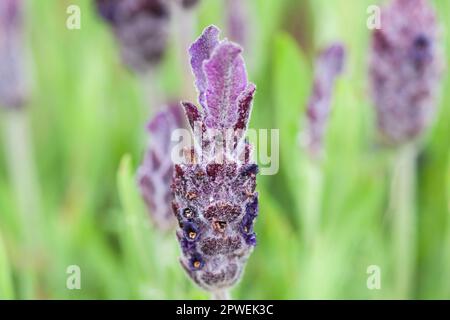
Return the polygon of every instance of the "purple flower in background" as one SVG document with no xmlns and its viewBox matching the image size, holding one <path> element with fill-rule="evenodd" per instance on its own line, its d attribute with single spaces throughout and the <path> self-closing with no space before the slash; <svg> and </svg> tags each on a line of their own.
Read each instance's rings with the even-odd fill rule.
<svg viewBox="0 0 450 320">
<path fill-rule="evenodd" d="M 136 72 L 143 73 L 147 71 L 150 67 L 159 63 L 165 53 L 169 36 L 170 22 L 169 2 L 164 0 L 96 0 L 97 8 L 100 15 L 110 24 L 113 29 L 117 39 L 120 44 L 123 59 L 125 63 Z"/>
<path fill-rule="evenodd" d="M 184 9 L 190 9 L 194 7 L 198 4 L 199 0 L 179 0 L 181 4 Z"/>
<path fill-rule="evenodd" d="M 255 86 L 247 81 L 246 68 L 241 54 L 242 50 L 239 46 L 226 40 L 219 41 L 219 29 L 210 25 L 190 47 L 191 63 L 199 96 L 200 109 L 190 103 L 183 103 L 189 123 L 194 132 L 195 147 L 186 150 L 186 160 L 182 163 L 176 164 L 172 187 L 174 195 L 173 210 L 180 226 L 177 235 L 182 251 L 181 263 L 188 274 L 200 287 L 212 292 L 220 291 L 232 286 L 238 281 L 256 241 L 253 224 L 258 212 L 258 195 L 255 191 L 258 166 L 250 161 L 251 146 L 246 142 L 244 137 L 250 115 Z M 217 133 L 227 135 L 225 141 L 217 138 Z"/>
<path fill-rule="evenodd" d="M 138 182 L 141 194 L 148 208 L 151 217 L 156 227 L 163 231 L 169 230 L 175 226 L 176 222 L 171 209 L 172 195 L 170 187 L 172 181 L 173 171 L 173 164 L 171 158 L 171 153 L 173 145 L 171 142 L 171 135 L 173 130 L 183 127 L 182 114 L 180 106 L 176 104 L 168 107 L 163 111 L 159 112 L 148 124 L 148 130 L 150 134 L 150 143 L 142 164 L 138 171 Z"/>
<path fill-rule="evenodd" d="M 248 3 L 248 0 L 225 0 L 226 5 L 227 17 L 227 29 L 228 36 L 231 40 L 240 44 L 241 45 L 246 45 L 247 43 L 248 32 L 249 8 L 247 7 Z"/>
<path fill-rule="evenodd" d="M 345 63 L 345 50 L 343 45 L 336 43 L 323 50 L 317 59 L 315 67 L 315 73 L 314 82 L 311 95 L 307 107 L 307 116 L 306 143 L 311 155 L 316 156 L 323 150 L 323 137 L 325 133 L 329 115 L 331 102 L 335 80 L 342 71 Z"/>
<path fill-rule="evenodd" d="M 438 26 L 434 10 L 427 0 L 395 0 L 382 10 L 381 29 L 373 31 L 370 58 L 370 77 L 372 94 L 376 109 L 379 131 L 387 143 L 396 145 L 409 142 L 422 133 L 429 125 L 435 113 L 436 95 L 442 73 L 443 66 L 438 39 Z"/>
<path fill-rule="evenodd" d="M 27 98 L 27 83 L 26 75 L 24 71 L 25 59 L 25 50 L 23 40 L 23 31 L 21 11 L 22 9 L 22 0 L 2 0 L 0 3 L 0 106 L 15 109 L 22 107 L 25 103 Z"/>
</svg>

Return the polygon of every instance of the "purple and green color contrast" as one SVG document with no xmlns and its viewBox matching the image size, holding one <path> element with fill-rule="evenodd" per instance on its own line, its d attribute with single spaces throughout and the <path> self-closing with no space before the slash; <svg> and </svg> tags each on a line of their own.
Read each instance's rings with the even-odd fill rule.
<svg viewBox="0 0 450 320">
<path fill-rule="evenodd" d="M 246 141 L 245 136 L 251 111 L 256 86 L 248 81 L 246 69 L 242 56 L 242 48 L 227 40 L 219 40 L 219 30 L 212 25 L 204 30 L 202 34 L 192 45 L 189 50 L 192 68 L 198 93 L 200 108 L 189 102 L 183 103 L 187 118 L 194 134 L 194 146 L 186 149 L 184 162 L 175 164 L 172 189 L 174 195 L 173 211 L 178 221 L 179 227 L 176 233 L 181 249 L 182 255 L 180 260 L 183 267 L 192 280 L 205 290 L 213 292 L 232 287 L 240 278 L 247 260 L 256 244 L 256 236 L 253 228 L 255 219 L 258 214 L 258 195 L 256 191 L 256 177 L 259 167 L 251 161 L 251 145 Z M 217 133 L 231 133 L 223 143 L 226 147 L 219 149 Z"/>
</svg>

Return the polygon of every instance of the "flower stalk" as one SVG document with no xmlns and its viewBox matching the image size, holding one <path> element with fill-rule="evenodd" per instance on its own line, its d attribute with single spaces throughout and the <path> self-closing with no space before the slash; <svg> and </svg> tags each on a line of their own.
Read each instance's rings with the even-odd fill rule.
<svg viewBox="0 0 450 320">
<path fill-rule="evenodd" d="M 219 291 L 214 291 L 212 294 L 212 300 L 231 300 L 231 298 L 230 294 L 228 290 L 217 290 Z"/>
<path fill-rule="evenodd" d="M 25 297 L 33 297 L 36 290 L 36 263 L 40 254 L 41 244 L 40 224 L 41 206 L 41 193 L 34 160 L 28 114 L 26 108 L 29 96 L 28 77 L 25 69 L 27 65 L 26 54 L 26 48 L 24 44 L 23 15 L 23 4 L 21 0 L 5 0 L 0 2 L 0 105 L 4 122 L 4 145 L 8 172 L 12 187 L 13 193 L 16 198 L 17 207 L 21 229 L 21 235 L 24 254 L 21 258 L 21 267 L 23 267 L 23 274 L 21 288 Z"/>
<path fill-rule="evenodd" d="M 392 0 L 382 11 L 382 28 L 373 32 L 370 55 L 369 75 L 377 119 L 378 131 L 383 143 L 390 146 L 395 147 L 396 157 L 393 163 L 391 192 L 390 197 L 390 210 L 392 217 L 393 258 L 395 262 L 398 297 L 403 299 L 412 298 L 412 282 L 417 262 L 415 236 L 417 226 L 415 205 L 416 199 L 416 160 L 420 139 L 432 123 L 437 109 L 437 98 L 444 66 L 439 38 L 439 26 L 434 8 L 429 0 Z"/>
<path fill-rule="evenodd" d="M 329 46 L 320 53 L 316 61 L 314 81 L 312 91 L 308 102 L 306 130 L 301 137 L 303 141 L 301 140 L 307 152 L 307 159 L 303 162 L 305 185 L 305 196 L 302 200 L 304 208 L 304 229 L 306 242 L 311 246 L 314 244 L 320 230 L 320 221 L 324 182 L 323 170 L 321 158 L 324 152 L 324 138 L 329 119 L 332 99 L 335 83 L 338 77 L 342 72 L 344 67 L 346 56 L 345 50 L 343 45 L 339 43 L 334 43 Z"/>
<path fill-rule="evenodd" d="M 412 298 L 412 284 L 414 279 L 417 256 L 416 231 L 417 227 L 416 206 L 416 168 L 417 148 L 415 144 L 408 144 L 398 149 L 393 162 L 393 169 L 390 199 L 390 206 L 391 216 L 393 220 L 393 239 L 394 247 L 396 287 L 398 298 L 403 299 L 408 299 Z"/>
</svg>

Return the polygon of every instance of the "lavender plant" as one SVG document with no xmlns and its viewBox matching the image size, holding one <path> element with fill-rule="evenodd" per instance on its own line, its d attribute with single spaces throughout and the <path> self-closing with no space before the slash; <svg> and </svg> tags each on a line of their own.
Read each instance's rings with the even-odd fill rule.
<svg viewBox="0 0 450 320">
<path fill-rule="evenodd" d="M 21 0 L 5 0 L 0 2 L 0 106 L 10 109 L 17 109 L 25 106 L 28 91 L 27 86 L 26 75 L 24 69 L 24 57 L 23 34 L 21 10 Z"/>
<path fill-rule="evenodd" d="M 19 224 L 19 233 L 23 243 L 21 259 L 28 259 L 28 263 L 21 272 L 25 279 L 24 285 L 30 288 L 30 293 L 37 289 L 39 280 L 36 274 L 36 263 L 39 255 L 46 255 L 42 250 L 43 239 L 38 230 L 41 223 L 41 211 L 42 207 L 40 186 L 33 153 L 33 141 L 26 107 L 29 99 L 29 80 L 26 68 L 29 64 L 26 45 L 24 39 L 24 2 L 20 0 L 1 0 L 0 5 L 0 107 L 5 107 L 9 111 L 1 115 L 4 120 L 4 139 L 2 147 L 4 147 L 9 183 L 12 189 L 10 194 L 14 195 Z"/>
<path fill-rule="evenodd" d="M 422 133 L 430 125 L 436 110 L 436 94 L 439 87 L 443 67 L 438 36 L 438 25 L 435 13 L 428 0 L 394 0 L 382 10 L 381 29 L 373 31 L 370 58 L 370 79 L 373 99 L 376 109 L 379 131 L 387 144 L 397 145 L 412 141 Z"/>
<path fill-rule="evenodd" d="M 252 226 L 258 213 L 258 195 L 255 191 L 258 166 L 251 161 L 251 146 L 245 139 L 244 135 L 247 128 L 256 85 L 248 82 L 245 65 L 241 55 L 242 49 L 237 45 L 227 40 L 219 40 L 219 30 L 212 25 L 204 30 L 202 34 L 192 45 L 189 50 L 192 70 L 195 76 L 201 109 L 188 102 L 183 103 L 187 117 L 194 134 L 194 146 L 185 150 L 185 160 L 175 165 L 172 189 L 174 195 L 173 210 L 179 224 L 177 236 L 182 251 L 181 264 L 193 281 L 204 289 L 223 298 L 222 294 L 239 280 L 248 258 L 256 244 L 256 236 Z"/>
<path fill-rule="evenodd" d="M 321 153 L 323 148 L 323 137 L 325 132 L 330 110 L 330 106 L 333 92 L 334 83 L 338 75 L 342 72 L 345 60 L 345 50 L 343 45 L 339 43 L 334 43 L 321 52 L 316 62 L 314 82 L 307 108 L 307 121 L 306 144 L 310 154 L 314 157 Z"/>
<path fill-rule="evenodd" d="M 160 62 L 166 50 L 170 28 L 170 13 L 168 1 L 160 0 L 96 0 L 97 8 L 99 13 L 111 26 L 120 45 L 123 59 L 126 65 L 138 73 L 145 73 L 153 66 Z"/>
<path fill-rule="evenodd" d="M 373 31 L 370 58 L 370 77 L 373 100 L 375 105 L 379 132 L 386 144 L 396 146 L 395 157 L 392 162 L 392 178 L 389 208 L 392 214 L 393 246 L 393 253 L 396 269 L 396 292 L 399 298 L 411 298 L 412 281 L 415 277 L 416 253 L 415 233 L 417 228 L 416 211 L 416 174 L 417 140 L 431 123 L 436 111 L 436 99 L 443 68 L 438 32 L 439 28 L 435 13 L 428 0 L 394 0 L 382 10 L 381 29 Z"/>
<path fill-rule="evenodd" d="M 158 113 L 149 123 L 147 127 L 151 140 L 143 161 L 138 171 L 138 182 L 141 194 L 146 204 L 153 222 L 157 228 L 163 231 L 167 231 L 173 228 L 176 223 L 170 203 L 172 202 L 172 194 L 170 189 L 173 173 L 173 164 L 171 160 L 171 153 L 173 145 L 171 142 L 171 137 L 172 131 L 183 126 L 181 107 L 177 104 L 171 105 Z"/>
<path fill-rule="evenodd" d="M 327 126 L 334 86 L 336 79 L 343 69 L 346 58 L 345 47 L 339 43 L 335 43 L 330 45 L 320 53 L 316 60 L 314 80 L 307 107 L 306 120 L 306 130 L 300 134 L 300 140 L 301 146 L 305 148 L 309 156 L 304 158 L 300 165 L 302 173 L 301 176 L 304 192 L 300 203 L 302 214 L 305 242 L 308 246 L 313 247 L 316 243 L 320 228 L 321 207 L 323 202 L 324 184 L 324 175 L 320 159 L 323 154 L 323 141 Z"/>
</svg>

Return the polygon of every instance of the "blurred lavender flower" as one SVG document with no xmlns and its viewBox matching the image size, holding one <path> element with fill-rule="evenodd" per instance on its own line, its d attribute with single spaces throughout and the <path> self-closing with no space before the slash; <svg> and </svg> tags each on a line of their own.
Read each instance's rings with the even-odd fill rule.
<svg viewBox="0 0 450 320">
<path fill-rule="evenodd" d="M 190 9 L 197 5 L 199 1 L 200 0 L 179 0 L 181 4 L 184 9 Z"/>
<path fill-rule="evenodd" d="M 434 11 L 430 4 L 427 0 L 393 0 L 391 4 L 382 10 L 382 28 L 373 32 L 370 59 L 370 77 L 372 93 L 377 113 L 379 131 L 387 143 L 398 145 L 412 140 L 423 132 L 429 125 L 435 113 L 436 95 L 442 73 L 443 66 L 438 39 L 438 25 Z"/>
<path fill-rule="evenodd" d="M 22 0 L 2 0 L 0 3 L 0 106 L 14 109 L 23 107 L 26 101 L 28 92 L 26 75 L 24 71 L 25 59 L 25 50 L 23 42 L 22 15 L 21 17 L 22 4 Z"/>
<path fill-rule="evenodd" d="M 210 25 L 189 49 L 192 69 L 195 76 L 201 110 L 189 102 L 183 103 L 190 124 L 193 130 L 196 147 L 186 150 L 185 162 L 176 164 L 172 187 L 174 195 L 173 209 L 180 226 L 177 235 L 182 251 L 181 263 L 188 274 L 200 287 L 212 292 L 219 292 L 232 286 L 238 281 L 256 241 L 253 224 L 258 212 L 258 195 L 255 191 L 258 166 L 250 161 L 251 146 L 245 141 L 244 136 L 248 124 L 255 87 L 253 83 L 248 83 L 245 65 L 241 55 L 242 49 L 237 45 L 226 40 L 222 41 L 218 40 L 219 30 L 215 27 Z M 217 138 L 216 132 L 226 133 L 232 133 L 225 142 Z M 221 149 L 216 143 L 220 140 L 226 147 Z"/>
<path fill-rule="evenodd" d="M 323 138 L 327 125 L 334 84 L 337 77 L 342 71 L 345 63 L 345 50 L 342 44 L 336 43 L 323 50 L 317 59 L 315 67 L 315 73 L 314 82 L 311 95 L 308 102 L 307 111 L 306 145 L 311 155 L 316 156 L 323 150 Z"/>
<path fill-rule="evenodd" d="M 142 164 L 138 170 L 138 182 L 141 194 L 148 208 L 151 217 L 156 227 L 163 231 L 168 231 L 176 225 L 176 221 L 171 210 L 172 194 L 170 189 L 173 173 L 173 164 L 171 158 L 171 153 L 172 149 L 171 136 L 173 130 L 183 127 L 182 115 L 180 106 L 176 104 L 168 107 L 163 111 L 159 112 L 148 124 L 148 130 L 151 136 L 150 143 Z"/>
<path fill-rule="evenodd" d="M 248 0 L 225 0 L 226 5 L 227 19 L 227 34 L 230 39 L 235 42 L 243 46 L 247 44 L 248 31 L 248 27 L 249 11 L 247 6 L 248 4 Z"/>
<path fill-rule="evenodd" d="M 121 47 L 122 56 L 125 63 L 136 72 L 140 73 L 144 73 L 152 66 L 159 63 L 163 56 L 166 50 L 170 29 L 170 20 L 169 3 L 165 0 L 96 0 L 97 8 L 99 13 L 111 26 Z"/>
</svg>

